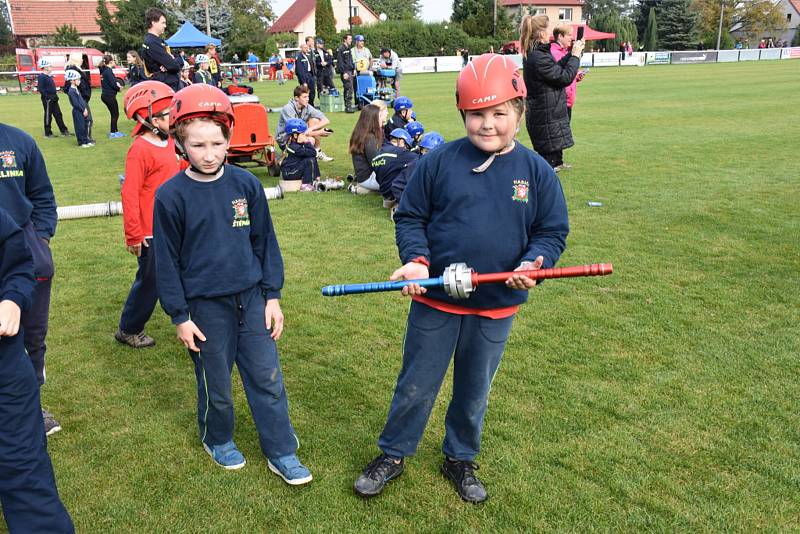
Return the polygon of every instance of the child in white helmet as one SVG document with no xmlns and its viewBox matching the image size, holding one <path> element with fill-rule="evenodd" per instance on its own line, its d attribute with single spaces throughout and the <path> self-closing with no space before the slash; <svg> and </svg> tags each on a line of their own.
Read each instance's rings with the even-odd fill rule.
<svg viewBox="0 0 800 534">
<path fill-rule="evenodd" d="M 69 84 L 68 95 L 72 109 L 72 113 L 74 125 L 73 129 L 77 138 L 78 145 L 83 148 L 96 146 L 90 140 L 88 136 L 88 122 L 90 115 L 87 104 L 80 92 L 79 87 L 82 81 L 79 71 L 75 70 L 66 70 L 65 75 L 65 80 Z"/>
</svg>

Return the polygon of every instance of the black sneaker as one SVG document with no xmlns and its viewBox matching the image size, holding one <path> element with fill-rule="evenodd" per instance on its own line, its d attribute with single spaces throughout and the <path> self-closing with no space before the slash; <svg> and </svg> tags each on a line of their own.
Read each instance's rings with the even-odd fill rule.
<svg viewBox="0 0 800 534">
<path fill-rule="evenodd" d="M 355 482 L 354 487 L 355 492 L 360 496 L 365 497 L 370 497 L 380 494 L 387 483 L 402 474 L 404 467 L 404 462 L 401 457 L 397 463 L 397 459 L 381 454 L 372 461 L 365 469 Z"/>
<path fill-rule="evenodd" d="M 465 501 L 472 503 L 481 503 L 487 499 L 488 495 L 483 485 L 478 477 L 473 473 L 480 468 L 476 463 L 471 461 L 453 460 L 446 457 L 441 467 L 442 473 L 453 482 L 460 497 Z"/>
<path fill-rule="evenodd" d="M 63 429 L 50 412 L 44 409 L 41 410 L 44 423 L 45 431 L 47 436 L 49 436 Z"/>
</svg>

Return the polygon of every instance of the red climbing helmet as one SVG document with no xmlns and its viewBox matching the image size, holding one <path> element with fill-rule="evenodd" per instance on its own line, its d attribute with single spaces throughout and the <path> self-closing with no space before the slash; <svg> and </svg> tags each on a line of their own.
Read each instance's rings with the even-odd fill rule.
<svg viewBox="0 0 800 534">
<path fill-rule="evenodd" d="M 229 128 L 233 127 L 234 117 L 232 106 L 228 96 L 222 90 L 207 84 L 194 84 L 177 91 L 172 100 L 170 118 L 170 129 L 174 128 L 177 123 L 196 117 L 208 117 L 225 125 Z"/>
<path fill-rule="evenodd" d="M 515 62 L 507 56 L 496 54 L 484 54 L 470 61 L 461 71 L 457 80 L 456 93 L 457 108 L 463 111 L 480 109 L 493 106 L 519 97 L 524 98 L 527 93 L 523 79 Z"/>
<path fill-rule="evenodd" d="M 148 80 L 139 83 L 130 88 L 126 94 L 124 100 L 124 108 L 126 115 L 129 119 L 137 120 L 137 123 L 131 135 L 136 135 L 140 133 L 143 128 L 150 128 L 150 124 L 144 124 L 151 116 L 162 112 L 170 106 L 173 97 L 175 93 L 170 87 L 161 82 Z"/>
</svg>

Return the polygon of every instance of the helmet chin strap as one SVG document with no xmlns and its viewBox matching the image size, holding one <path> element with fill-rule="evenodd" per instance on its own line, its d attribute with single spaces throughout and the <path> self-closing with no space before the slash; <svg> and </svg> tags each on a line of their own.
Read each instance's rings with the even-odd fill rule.
<svg viewBox="0 0 800 534">
<path fill-rule="evenodd" d="M 491 154 L 489 158 L 485 162 L 479 166 L 472 169 L 473 172 L 478 173 L 482 173 L 486 171 L 498 155 L 500 155 L 504 153 L 512 150 L 515 146 L 515 141 L 512 137 L 512 140 L 505 146 L 499 150 Z"/>
</svg>

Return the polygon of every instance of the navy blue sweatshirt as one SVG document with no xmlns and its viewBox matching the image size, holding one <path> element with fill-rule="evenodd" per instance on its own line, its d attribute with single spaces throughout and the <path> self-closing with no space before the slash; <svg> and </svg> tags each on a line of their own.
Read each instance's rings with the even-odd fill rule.
<svg viewBox="0 0 800 534">
<path fill-rule="evenodd" d="M 438 148 L 420 160 L 406 188 L 394 217 L 398 250 L 403 264 L 421 256 L 430 261 L 429 275 L 437 278 L 450 263 L 463 262 L 480 273 L 513 271 L 523 261 L 532 261 L 539 255 L 544 257 L 543 269 L 554 266 L 565 247 L 569 229 L 566 203 L 558 177 L 544 159 L 518 143 L 510 153 L 496 157 L 485 172 L 477 173 L 472 170 L 485 162 L 489 155 L 479 150 L 465 137 Z M 527 300 L 528 291 L 510 289 L 503 284 L 482 285 L 469 299 L 453 300 L 441 289 L 429 290 L 426 297 L 466 307 L 488 309 L 519 305 Z"/>
<path fill-rule="evenodd" d="M 188 299 L 211 298 L 236 294 L 256 286 L 260 287 L 266 299 L 279 298 L 284 279 L 283 261 L 270 216 L 263 188 L 258 180 L 248 171 L 226 164 L 224 174 L 213 182 L 200 182 L 192 179 L 182 172 L 163 184 L 156 192 L 154 211 L 154 239 L 158 295 L 163 308 L 176 325 L 189 319 Z"/>
<path fill-rule="evenodd" d="M 34 273 L 32 256 L 21 229 L 4 209 L 0 208 L 0 300 L 10 300 L 14 302 L 25 312 L 30 306 L 36 283 Z"/>
<path fill-rule="evenodd" d="M 406 167 L 411 162 L 419 158 L 419 154 L 411 152 L 408 149 L 395 146 L 385 141 L 378 154 L 373 159 L 371 163 L 380 187 L 380 191 L 384 198 L 394 198 L 392 192 L 392 184 L 394 180 Z"/>
<path fill-rule="evenodd" d="M 101 65 L 99 69 L 101 76 L 101 94 L 114 97 L 120 90 L 116 77 L 113 71 L 109 66 Z"/>
<path fill-rule="evenodd" d="M 49 100 L 57 98 L 57 88 L 51 75 L 44 73 L 40 73 L 37 78 L 37 89 L 42 97 Z"/>
<path fill-rule="evenodd" d="M 68 90 L 68 95 L 70 103 L 73 108 L 81 113 L 87 109 L 87 103 L 84 99 L 80 91 L 79 87 L 71 86 Z"/>
<path fill-rule="evenodd" d="M 43 157 L 32 137 L 19 129 L 0 123 L 0 207 L 6 210 L 18 226 L 22 227 L 32 222 L 38 236 L 49 240 L 55 233 L 57 221 L 56 201 Z"/>
</svg>

